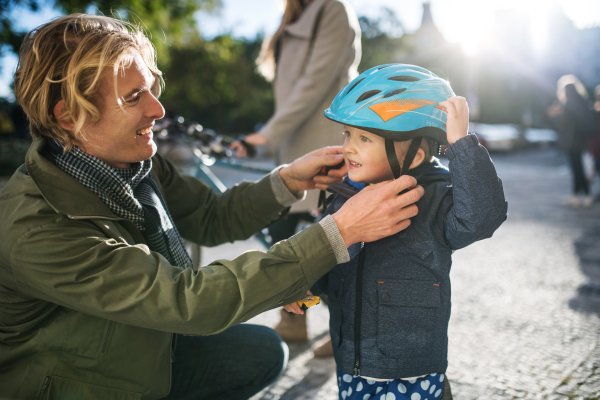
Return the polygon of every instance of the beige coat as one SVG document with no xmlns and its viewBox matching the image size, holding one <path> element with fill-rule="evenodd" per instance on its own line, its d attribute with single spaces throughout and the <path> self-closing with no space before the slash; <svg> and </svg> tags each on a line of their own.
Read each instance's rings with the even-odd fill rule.
<svg viewBox="0 0 600 400">
<path fill-rule="evenodd" d="M 277 151 L 278 163 L 288 163 L 305 154 L 318 148 L 331 145 L 340 145 L 344 142 L 340 125 L 326 119 L 323 114 L 339 91 L 358 75 L 357 68 L 361 57 L 360 37 L 361 33 L 357 17 L 347 0 L 313 0 L 307 7 L 296 22 L 287 26 L 282 36 L 279 56 L 274 84 L 275 100 L 275 113 L 262 130 L 269 142 Z M 292 208 L 292 212 L 300 212 L 312 210 L 317 208 L 318 191 L 314 190 L 309 192 L 306 200 L 295 204 Z M 311 37 L 321 9 L 321 15 L 311 49 Z"/>
</svg>

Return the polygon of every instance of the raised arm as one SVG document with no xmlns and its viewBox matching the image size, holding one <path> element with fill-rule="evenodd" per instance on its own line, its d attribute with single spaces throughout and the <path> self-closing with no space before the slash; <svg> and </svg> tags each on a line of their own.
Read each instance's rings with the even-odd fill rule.
<svg viewBox="0 0 600 400">
<path fill-rule="evenodd" d="M 453 201 L 448 200 L 440 212 L 445 212 L 444 221 L 444 234 L 450 246 L 454 249 L 459 249 L 479 240 L 491 237 L 495 230 L 507 219 L 507 204 L 500 179 L 486 149 L 479 144 L 476 135 L 467 135 L 468 123 L 468 107 L 465 99 L 461 97 L 453 97 L 447 101 L 439 103 L 448 110 L 447 129 L 447 136 L 450 146 L 445 153 L 449 160 L 449 167 L 452 177 L 452 185 Z"/>
</svg>

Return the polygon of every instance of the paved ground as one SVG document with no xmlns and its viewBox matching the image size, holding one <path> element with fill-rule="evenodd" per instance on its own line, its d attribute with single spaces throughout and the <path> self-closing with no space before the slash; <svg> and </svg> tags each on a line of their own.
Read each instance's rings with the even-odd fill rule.
<svg viewBox="0 0 600 400">
<path fill-rule="evenodd" d="M 600 234 L 600 204 L 596 203 L 592 209 L 571 209 L 558 205 L 570 192 L 570 178 L 565 158 L 553 150 L 537 150 L 508 155 L 493 156 L 509 202 L 509 218 L 491 239 L 473 245 L 455 253 L 452 273 L 453 291 L 453 311 L 449 331 L 450 342 L 448 374 L 456 400 L 519 399 L 600 399 L 600 393 Z M 329 400 L 337 399 L 334 362 L 330 359 L 314 359 L 309 346 L 326 334 L 328 315 L 325 307 L 317 306 L 308 313 L 310 344 L 292 346 L 289 366 L 284 376 L 272 387 L 255 396 L 253 400 L 281 399 L 290 400 L 318 399 Z M 245 250 L 260 247 L 256 241 L 243 242 L 204 250 L 204 261 L 233 256 Z M 278 312 L 274 310 L 254 318 L 251 322 L 274 326 L 278 321 Z M 600 193 L 600 187 L 596 184 L 593 191 Z"/>
<path fill-rule="evenodd" d="M 596 203 L 592 209 L 570 209 L 558 205 L 561 199 L 569 194 L 570 178 L 564 157 L 553 150 L 538 150 L 514 154 L 493 156 L 509 202 L 509 218 L 491 239 L 478 243 L 455 253 L 452 273 L 453 291 L 453 311 L 449 331 L 450 342 L 448 374 L 456 400 L 521 399 L 600 399 L 600 204 Z M 337 399 L 335 379 L 335 365 L 332 359 L 314 359 L 310 350 L 311 344 L 326 335 L 328 316 L 326 308 L 320 305 L 311 309 L 308 315 L 310 343 L 291 346 L 289 367 L 282 378 L 274 385 L 255 396 L 252 400 L 274 400 Z M 203 261 L 232 257 L 246 250 L 260 248 L 260 243 L 250 240 L 203 250 Z M 272 310 L 249 321 L 273 327 L 278 321 L 278 310 Z M 232 177 L 223 175 L 228 184 L 232 182 Z M 597 182 L 593 191 L 600 193 Z"/>
</svg>

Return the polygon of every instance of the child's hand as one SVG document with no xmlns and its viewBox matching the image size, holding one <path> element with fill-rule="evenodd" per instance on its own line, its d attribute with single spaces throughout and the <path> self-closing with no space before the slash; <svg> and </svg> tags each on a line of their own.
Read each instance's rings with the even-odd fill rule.
<svg viewBox="0 0 600 400">
<path fill-rule="evenodd" d="M 288 312 L 296 314 L 304 314 L 304 309 L 303 311 L 297 303 L 298 302 L 294 302 L 283 306 L 284 309 Z"/>
<path fill-rule="evenodd" d="M 304 310 L 299 306 L 297 302 L 294 302 L 283 306 L 283 308 L 287 311 L 291 313 L 298 314 L 304 314 Z M 312 296 L 312 294 L 310 290 L 306 292 L 308 296 Z"/>
<path fill-rule="evenodd" d="M 460 96 L 455 96 L 438 104 L 446 108 L 447 112 L 447 139 L 450 145 L 452 144 L 461 138 L 464 137 L 468 134 L 469 118 L 469 112 L 468 105 L 465 98 Z"/>
</svg>

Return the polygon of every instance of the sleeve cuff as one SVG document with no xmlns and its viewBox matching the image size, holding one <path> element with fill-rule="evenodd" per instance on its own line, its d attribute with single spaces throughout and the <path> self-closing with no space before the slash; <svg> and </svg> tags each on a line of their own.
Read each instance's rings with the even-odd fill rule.
<svg viewBox="0 0 600 400">
<path fill-rule="evenodd" d="M 319 223 L 324 231 L 330 243 L 335 255 L 338 264 L 345 263 L 350 261 L 350 257 L 348 251 L 346 247 L 343 239 L 335 221 L 331 215 L 327 215 L 326 217 L 322 219 Z"/>
<path fill-rule="evenodd" d="M 473 133 L 469 133 L 469 134 L 453 143 L 445 152 L 445 156 L 446 155 L 450 161 L 451 160 L 458 156 L 461 152 L 465 152 L 468 148 L 480 146 L 477 136 Z"/>
<path fill-rule="evenodd" d="M 304 199 L 306 195 L 306 191 L 302 191 L 295 193 L 291 193 L 283 181 L 279 173 L 279 170 L 288 165 L 286 164 L 280 166 L 271 172 L 270 177 L 272 188 L 275 195 L 276 199 L 279 203 L 285 207 L 289 207 L 296 202 Z"/>
</svg>

